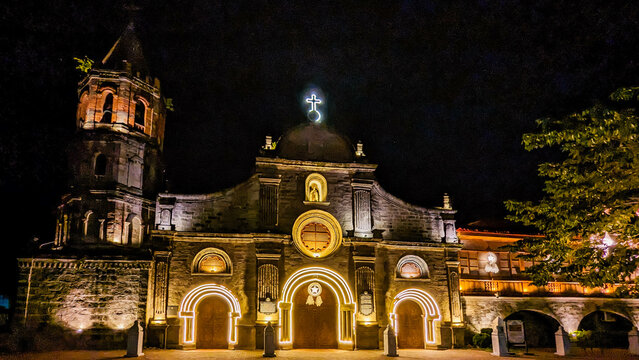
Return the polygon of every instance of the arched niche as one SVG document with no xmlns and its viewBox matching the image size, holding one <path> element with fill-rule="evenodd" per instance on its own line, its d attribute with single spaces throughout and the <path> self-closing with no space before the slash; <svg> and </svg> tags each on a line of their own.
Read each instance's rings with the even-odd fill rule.
<svg viewBox="0 0 639 360">
<path fill-rule="evenodd" d="M 305 203 L 325 204 L 327 196 L 327 183 L 325 177 L 318 173 L 313 173 L 308 175 L 305 182 Z"/>
<path fill-rule="evenodd" d="M 232 275 L 232 263 L 230 258 L 226 252 L 218 248 L 209 247 L 202 250 L 194 257 L 191 268 L 193 274 L 216 275 Z"/>
</svg>

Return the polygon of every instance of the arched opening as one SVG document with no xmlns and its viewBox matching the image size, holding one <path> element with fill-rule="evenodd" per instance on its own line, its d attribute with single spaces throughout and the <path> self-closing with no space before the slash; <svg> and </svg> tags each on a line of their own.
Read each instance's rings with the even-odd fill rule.
<svg viewBox="0 0 639 360">
<path fill-rule="evenodd" d="M 102 118 L 100 122 L 100 123 L 104 123 L 109 124 L 112 122 L 113 102 L 113 95 L 111 92 L 107 92 L 103 103 L 102 114 Z"/>
<path fill-rule="evenodd" d="M 404 336 L 403 342 L 405 346 L 432 345 L 440 344 L 441 340 L 436 332 L 437 328 L 437 324 L 441 319 L 441 313 L 437 304 L 430 294 L 420 289 L 406 289 L 397 294 L 394 299 L 393 310 L 390 316 L 391 321 L 394 326 L 398 340 Z M 417 334 L 415 327 L 421 328 L 421 334 L 423 341 L 418 343 L 416 339 L 410 339 Z M 400 328 L 408 329 L 409 334 L 401 334 Z M 419 311 L 413 306 L 418 305 Z M 408 305 L 403 303 L 409 302 Z"/>
<path fill-rule="evenodd" d="M 205 323 L 208 321 L 218 321 L 219 315 L 216 308 L 220 307 L 216 300 L 210 300 L 204 303 L 203 307 L 199 307 L 200 303 L 209 298 L 216 298 L 224 302 L 227 305 L 225 314 L 227 321 L 226 339 L 228 348 L 233 348 L 237 341 L 237 324 L 241 314 L 239 302 L 235 296 L 225 287 L 217 284 L 205 284 L 197 287 L 188 292 L 183 299 L 180 305 L 179 317 L 182 319 L 181 344 L 198 346 L 197 340 L 200 335 L 204 336 L 203 344 L 209 343 L 208 337 L 215 337 L 215 334 L 207 335 L 210 329 Z M 202 325 L 204 330 L 207 334 L 199 334 L 199 328 L 196 324 L 200 320 L 199 315 L 202 311 Z M 220 331 L 218 327 L 218 336 Z"/>
<path fill-rule="evenodd" d="M 402 349 L 424 349 L 424 315 L 421 308 L 417 302 L 411 300 L 407 300 L 400 303 L 398 306 L 395 314 L 397 318 L 397 335 L 398 347 Z"/>
<path fill-rule="evenodd" d="M 586 315 L 581 321 L 578 328 L 579 332 L 577 334 L 579 343 L 586 347 L 615 348 L 628 348 L 628 333 L 633 327 L 632 322 L 624 316 L 619 314 L 603 310 L 599 310 Z"/>
<path fill-rule="evenodd" d="M 95 159 L 94 175 L 99 176 L 103 176 L 106 174 L 107 160 L 106 156 L 103 154 L 98 154 Z"/>
<path fill-rule="evenodd" d="M 560 325 L 558 321 L 550 316 L 537 311 L 523 310 L 522 311 L 518 311 L 506 317 L 504 320 L 507 326 L 509 320 L 521 320 L 524 325 L 524 331 L 526 343 L 530 347 L 536 347 L 551 348 L 555 347 L 555 343 L 554 334 L 558 329 Z"/>
<path fill-rule="evenodd" d="M 135 103 L 135 112 L 134 121 L 135 127 L 144 130 L 145 122 L 146 107 L 145 103 L 141 100 L 137 99 Z"/>
<path fill-rule="evenodd" d="M 84 234 L 86 238 L 93 240 L 97 240 L 99 236 L 99 223 L 96 215 L 93 211 L 89 210 L 85 214 L 83 221 L 84 221 Z"/>
<path fill-rule="evenodd" d="M 297 311 L 308 305 L 320 308 L 327 303 L 325 308 L 314 310 L 307 308 L 307 312 L 301 315 L 310 318 L 318 315 L 309 314 L 310 311 L 331 313 L 334 320 L 336 332 L 334 337 L 337 342 L 337 347 L 343 349 L 352 349 L 354 336 L 354 315 L 356 311 L 356 305 L 354 296 L 347 283 L 338 273 L 330 269 L 321 267 L 308 267 L 299 270 L 292 274 L 283 287 L 281 300 L 278 304 L 279 312 L 279 340 L 281 348 L 287 349 L 300 344 L 294 343 L 296 336 L 308 336 L 304 332 L 310 331 L 312 336 L 318 336 L 312 332 L 316 325 L 305 324 L 299 325 L 296 319 Z M 331 301 L 335 301 L 336 309 L 331 310 Z M 323 326 L 330 327 L 329 321 L 334 321 L 329 319 Z M 321 346 L 329 346 L 327 342 Z M 326 336 L 330 336 L 330 329 Z M 321 301 L 317 300 L 321 295 Z"/>
<path fill-rule="evenodd" d="M 318 282 L 312 282 L 306 286 L 299 286 L 297 289 L 293 298 L 292 310 L 293 318 L 293 348 L 303 349 L 334 348 L 338 347 L 337 319 L 338 317 L 337 300 L 329 286 L 323 286 Z M 312 296 L 319 291 L 315 289 L 320 289 L 318 295 Z"/>
<path fill-rule="evenodd" d="M 197 307 L 196 332 L 196 348 L 207 349 L 228 349 L 229 315 L 230 308 L 228 303 L 220 296 L 209 296 L 200 301 Z"/>
<path fill-rule="evenodd" d="M 141 220 L 139 216 L 135 214 L 129 214 L 124 225 L 124 238 L 123 244 L 135 246 L 139 246 L 142 242 L 143 233 Z"/>
</svg>

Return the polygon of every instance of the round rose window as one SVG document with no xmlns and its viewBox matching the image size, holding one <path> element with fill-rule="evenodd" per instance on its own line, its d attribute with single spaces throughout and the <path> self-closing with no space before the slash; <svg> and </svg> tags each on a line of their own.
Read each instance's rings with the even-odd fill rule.
<svg viewBox="0 0 639 360">
<path fill-rule="evenodd" d="M 342 230 L 338 221 L 330 213 L 320 210 L 309 210 L 298 217 L 295 222 L 292 229 L 292 236 L 295 247 L 303 254 L 312 258 L 322 258 L 331 254 L 341 246 L 342 240 Z"/>
<path fill-rule="evenodd" d="M 310 223 L 303 227 L 301 234 L 301 241 L 304 247 L 310 251 L 314 253 L 319 253 L 326 249 L 329 245 L 331 240 L 331 235 L 328 229 L 325 225 L 318 223 Z"/>
</svg>

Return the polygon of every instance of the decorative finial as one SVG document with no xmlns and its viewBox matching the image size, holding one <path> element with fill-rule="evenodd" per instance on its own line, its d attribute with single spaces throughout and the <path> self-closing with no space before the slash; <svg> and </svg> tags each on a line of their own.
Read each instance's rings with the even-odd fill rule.
<svg viewBox="0 0 639 360">
<path fill-rule="evenodd" d="M 356 143 L 356 151 L 355 153 L 356 157 L 364 157 L 365 155 L 363 151 L 363 144 L 361 141 L 358 141 L 357 145 Z"/>
<path fill-rule="evenodd" d="M 446 192 L 443 197 L 443 209 L 449 210 L 453 209 L 452 208 L 449 195 Z"/>
<path fill-rule="evenodd" d="M 272 136 L 266 136 L 265 139 L 265 144 L 262 148 L 262 149 L 267 150 L 274 150 L 275 148 L 275 143 L 273 143 L 272 138 Z"/>
<path fill-rule="evenodd" d="M 321 104 L 322 100 L 314 93 L 312 93 L 310 98 L 305 99 L 306 103 L 307 103 L 311 104 L 311 108 L 308 113 L 307 116 L 310 120 L 316 123 L 320 122 L 322 117 L 320 112 L 317 109 L 317 104 Z"/>
</svg>

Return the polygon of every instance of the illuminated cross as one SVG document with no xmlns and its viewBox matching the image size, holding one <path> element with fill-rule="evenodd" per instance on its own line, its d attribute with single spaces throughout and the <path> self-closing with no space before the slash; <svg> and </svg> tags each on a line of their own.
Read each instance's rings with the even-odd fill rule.
<svg viewBox="0 0 639 360">
<path fill-rule="evenodd" d="M 315 94 L 314 95 L 313 93 L 311 97 L 306 99 L 306 102 L 311 104 L 311 110 L 309 110 L 309 112 L 316 111 L 317 113 L 317 104 L 321 104 L 322 103 L 321 99 L 317 98 Z"/>
</svg>

